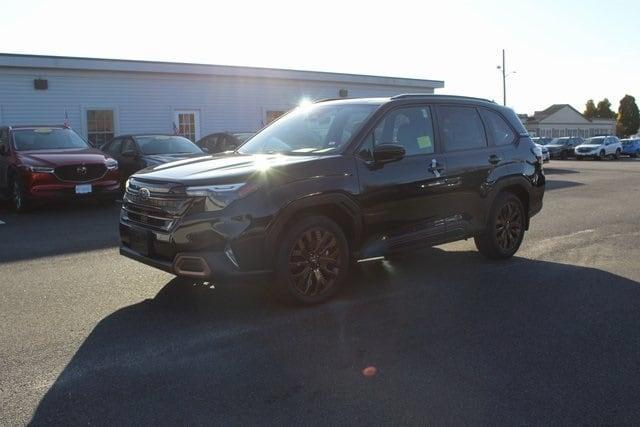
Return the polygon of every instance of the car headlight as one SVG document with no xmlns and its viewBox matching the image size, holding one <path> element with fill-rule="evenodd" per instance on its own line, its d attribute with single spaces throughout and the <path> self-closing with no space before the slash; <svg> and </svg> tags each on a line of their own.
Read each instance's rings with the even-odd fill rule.
<svg viewBox="0 0 640 427">
<path fill-rule="evenodd" d="M 541 158 L 543 155 L 542 149 L 538 145 L 534 145 L 532 149 L 533 154 L 537 157 Z"/>
<path fill-rule="evenodd" d="M 105 166 L 106 166 L 108 170 L 117 170 L 118 168 L 118 164 L 117 160 L 113 159 L 107 159 L 105 162 Z"/>
<path fill-rule="evenodd" d="M 259 187 L 257 183 L 251 182 L 246 183 L 224 184 L 219 185 L 186 187 L 185 191 L 188 196 L 197 197 L 206 197 L 206 210 L 220 210 L 224 208 L 234 201 L 243 198 L 256 191 Z"/>
<path fill-rule="evenodd" d="M 54 168 L 41 166 L 27 166 L 27 169 L 32 172 L 39 173 L 52 173 L 54 172 Z"/>
</svg>

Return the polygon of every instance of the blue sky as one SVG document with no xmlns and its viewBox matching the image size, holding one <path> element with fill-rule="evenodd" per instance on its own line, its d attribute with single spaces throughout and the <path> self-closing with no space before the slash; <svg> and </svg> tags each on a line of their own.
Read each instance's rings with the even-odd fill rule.
<svg viewBox="0 0 640 427">
<path fill-rule="evenodd" d="M 444 80 L 446 87 L 439 92 L 485 97 L 502 101 L 501 77 L 498 69 L 502 47 L 507 50 L 507 69 L 516 71 L 508 80 L 508 104 L 519 112 L 531 113 L 554 103 L 570 103 L 581 111 L 587 99 L 609 97 L 616 110 L 620 98 L 627 92 L 640 100 L 640 1 L 467 1 L 428 1 L 356 2 L 328 0 L 310 2 L 298 1 L 201 1 L 159 2 L 111 0 L 107 2 L 68 1 L 4 0 L 2 9 L 3 23 L 0 27 L 0 51 L 4 52 L 208 63 L 319 70 Z"/>
</svg>

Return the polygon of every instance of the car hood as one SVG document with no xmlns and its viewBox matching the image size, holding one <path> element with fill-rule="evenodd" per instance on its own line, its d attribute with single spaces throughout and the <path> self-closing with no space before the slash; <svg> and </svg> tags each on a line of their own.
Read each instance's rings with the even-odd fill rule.
<svg viewBox="0 0 640 427">
<path fill-rule="evenodd" d="M 69 149 L 47 150 L 18 151 L 17 155 L 21 162 L 26 165 L 39 166 L 55 167 L 67 165 L 84 164 L 103 163 L 110 157 L 96 148 L 88 148 L 84 149 Z"/>
<path fill-rule="evenodd" d="M 179 153 L 175 154 L 163 154 L 143 155 L 143 159 L 150 165 L 158 165 L 176 161 L 177 160 L 187 159 L 205 156 L 208 154 L 205 153 Z"/>
<path fill-rule="evenodd" d="M 342 162 L 335 162 L 336 158 L 343 157 L 336 155 L 309 156 L 261 155 L 245 155 L 234 153 L 216 155 L 210 155 L 176 161 L 170 163 L 149 167 L 136 173 L 133 177 L 142 180 L 156 182 L 173 182 L 188 185 L 206 185 L 243 182 L 253 176 L 258 174 L 277 177 L 280 181 L 284 178 L 297 179 L 317 175 L 317 168 L 309 166 L 321 160 L 323 164 L 334 163 L 337 169 Z"/>
</svg>

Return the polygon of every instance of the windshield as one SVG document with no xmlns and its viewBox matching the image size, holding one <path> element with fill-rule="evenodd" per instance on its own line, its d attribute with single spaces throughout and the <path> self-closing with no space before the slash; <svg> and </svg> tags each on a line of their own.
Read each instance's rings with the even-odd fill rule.
<svg viewBox="0 0 640 427">
<path fill-rule="evenodd" d="M 635 143 L 636 141 L 640 141 L 639 140 L 629 139 L 622 139 L 621 141 L 623 145 L 631 145 Z"/>
<path fill-rule="evenodd" d="M 145 155 L 168 154 L 189 154 L 204 153 L 201 149 L 189 140 L 183 137 L 177 136 L 165 136 L 159 135 L 157 136 L 140 136 L 136 138 L 141 153 Z"/>
<path fill-rule="evenodd" d="M 37 128 L 33 129 L 23 129 L 13 130 L 15 150 L 22 151 L 38 150 L 61 149 L 79 149 L 90 148 L 90 145 L 85 141 L 71 129 L 57 128 Z"/>
<path fill-rule="evenodd" d="M 545 145 L 549 144 L 552 140 L 552 138 L 546 137 L 540 137 L 536 138 L 532 138 L 532 140 L 536 143 L 541 145 Z"/>
<path fill-rule="evenodd" d="M 276 153 L 287 154 L 332 154 L 340 151 L 360 129 L 365 121 L 378 106 L 374 105 L 334 104 L 314 104 L 309 106 L 299 107 L 281 118 L 250 139 L 246 144 L 242 145 L 238 151 L 243 154 L 272 154 Z"/>
<path fill-rule="evenodd" d="M 592 137 L 594 138 L 589 138 L 585 140 L 584 144 L 591 145 L 602 145 L 604 142 L 605 138 L 603 137 Z"/>
<path fill-rule="evenodd" d="M 550 145 L 565 145 L 569 142 L 569 138 L 554 138 L 547 144 Z"/>
<path fill-rule="evenodd" d="M 233 136 L 237 138 L 241 143 L 243 143 L 256 134 L 254 133 L 233 133 Z"/>
</svg>

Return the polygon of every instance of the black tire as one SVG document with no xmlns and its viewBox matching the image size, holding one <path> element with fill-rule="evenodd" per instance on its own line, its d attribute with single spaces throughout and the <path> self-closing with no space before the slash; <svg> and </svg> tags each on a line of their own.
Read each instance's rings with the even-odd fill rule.
<svg viewBox="0 0 640 427">
<path fill-rule="evenodd" d="M 583 157 L 581 156 L 578 156 L 577 155 L 576 160 L 580 161 L 583 160 Z"/>
<path fill-rule="evenodd" d="M 524 236 L 526 224 L 526 214 L 521 201 L 517 196 L 509 192 L 505 192 L 498 195 L 492 206 L 485 231 L 474 238 L 476 246 L 480 253 L 486 257 L 492 259 L 507 259 L 513 256 L 519 248 L 522 242 Z"/>
<path fill-rule="evenodd" d="M 15 211 L 19 213 L 23 213 L 27 211 L 29 207 L 29 204 L 25 197 L 24 185 L 22 181 L 18 176 L 12 180 L 10 194 L 12 205 Z"/>
<path fill-rule="evenodd" d="M 318 215 L 309 215 L 301 218 L 285 231 L 278 251 L 275 269 L 275 281 L 273 288 L 275 296 L 282 301 L 307 305 L 319 304 L 329 299 L 340 289 L 348 274 L 350 263 L 349 245 L 341 228 L 334 222 L 326 217 Z"/>
<path fill-rule="evenodd" d="M 616 149 L 614 156 L 614 159 L 618 160 L 620 157 L 621 151 L 620 149 Z"/>
<path fill-rule="evenodd" d="M 635 158 L 639 157 L 638 156 L 638 153 L 634 153 L 630 155 L 630 157 Z"/>
<path fill-rule="evenodd" d="M 606 152 L 603 150 L 601 150 L 598 157 L 596 158 L 599 160 L 606 160 Z"/>
<path fill-rule="evenodd" d="M 562 160 L 566 160 L 567 158 L 567 154 L 564 150 L 562 153 L 561 151 L 560 158 Z"/>
</svg>

